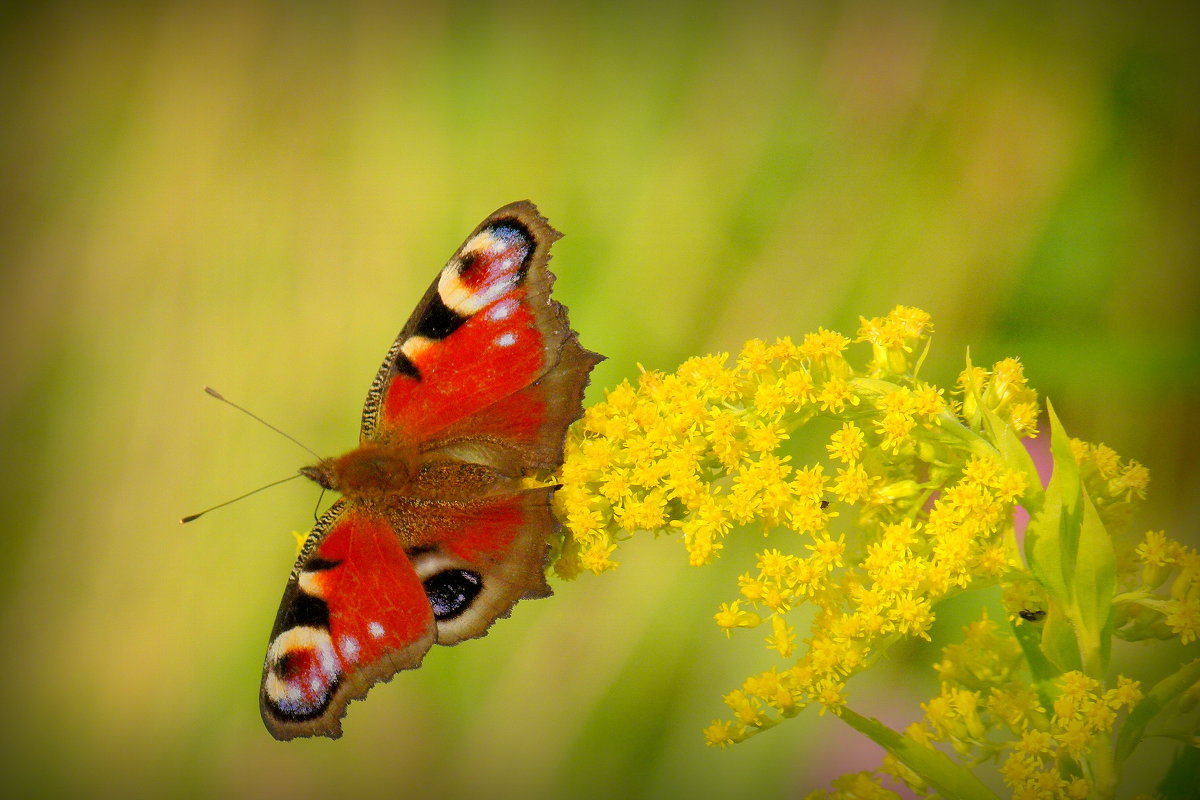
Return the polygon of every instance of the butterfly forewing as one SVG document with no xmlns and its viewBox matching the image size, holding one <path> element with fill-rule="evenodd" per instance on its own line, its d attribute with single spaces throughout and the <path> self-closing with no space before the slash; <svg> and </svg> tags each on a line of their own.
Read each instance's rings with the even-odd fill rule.
<svg viewBox="0 0 1200 800">
<path fill-rule="evenodd" d="M 475 229 L 439 274 L 391 348 L 371 386 L 363 412 L 361 436 L 364 441 L 399 440 L 421 443 L 426 450 L 472 435 L 504 439 L 511 445 L 524 445 L 539 468 L 554 465 L 561 460 L 562 439 L 567 425 L 581 414 L 582 393 L 588 371 L 601 357 L 582 349 L 568 324 L 565 307 L 549 298 L 553 277 L 547 267 L 550 245 L 560 236 L 527 201 L 500 208 Z M 523 396 L 506 404 L 501 401 L 523 391 Z"/>
</svg>

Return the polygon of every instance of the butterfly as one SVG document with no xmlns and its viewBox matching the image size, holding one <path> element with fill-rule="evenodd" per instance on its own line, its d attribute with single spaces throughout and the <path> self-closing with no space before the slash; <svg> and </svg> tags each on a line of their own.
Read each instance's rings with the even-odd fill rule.
<svg viewBox="0 0 1200 800">
<path fill-rule="evenodd" d="M 318 735 L 339 738 L 347 704 L 399 671 L 418 667 L 429 648 L 484 635 L 494 620 L 508 615 L 517 600 L 550 595 L 544 572 L 550 535 L 558 526 L 550 505 L 556 486 L 528 487 L 522 478 L 561 466 L 567 427 L 582 415 L 582 399 L 590 370 L 604 358 L 582 347 L 568 322 L 566 308 L 551 298 L 550 246 L 560 236 L 527 200 L 501 207 L 474 230 L 440 272 L 388 352 L 369 389 L 362 415 L 359 446 L 347 453 L 300 469 L 300 473 L 341 496 L 318 520 L 305 541 L 286 586 L 266 654 L 259 704 L 266 727 L 279 740 Z"/>
</svg>

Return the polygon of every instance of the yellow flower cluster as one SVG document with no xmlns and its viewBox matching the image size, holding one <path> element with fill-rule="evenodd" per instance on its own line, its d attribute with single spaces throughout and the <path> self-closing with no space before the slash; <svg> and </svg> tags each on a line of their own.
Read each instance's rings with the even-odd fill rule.
<svg viewBox="0 0 1200 800">
<path fill-rule="evenodd" d="M 1067 439 L 1050 408 L 1055 481 L 1043 488 L 1019 439 L 1038 434 L 1039 402 L 1018 361 L 1006 358 L 987 369 L 968 363 L 950 394 L 918 377 L 933 330 L 927 313 L 900 306 L 882 318 L 862 319 L 855 339 L 822 328 L 802 340 L 748 341 L 735 359 L 724 353 L 690 359 L 673 373 L 643 372 L 635 384 L 622 383 L 570 430 L 554 503 L 563 526 L 551 567 L 564 578 L 614 569 L 619 545 L 639 531 L 679 533 L 691 565 L 703 566 L 721 555 L 730 535 L 749 528 L 767 537 L 752 566 L 738 577 L 735 597 L 717 607 L 713 621 L 727 634 L 754 628 L 779 661 L 724 696 L 729 716 L 704 728 L 706 743 L 720 747 L 740 742 L 811 706 L 830 711 L 889 750 L 880 769 L 844 775 L 816 798 L 898 797 L 881 783 L 888 778 L 925 797 L 936 791 L 991 796 L 970 774 L 977 766 L 995 764 L 1016 798 L 1112 796 L 1123 762 L 1144 732 L 1146 702 L 1113 744 L 1116 719 L 1142 699 L 1138 683 L 1121 675 L 1106 689 L 1109 638 L 1172 638 L 1187 646 L 1200 638 L 1200 554 L 1158 531 L 1123 538 L 1150 479 L 1146 468 L 1105 446 Z M 965 641 L 944 647 L 938 664 L 941 692 L 922 706 L 925 717 L 900 736 L 847 706 L 847 682 L 904 637 L 929 640 L 939 602 L 965 590 L 1000 586 L 1010 625 L 1000 628 L 986 616 L 966 628 Z M 1181 712 L 1200 704 L 1199 660 L 1156 685 L 1155 701 L 1177 697 Z M 1019 552 L 1013 512 L 1018 503 L 1032 514 L 1024 555 Z"/>
<path fill-rule="evenodd" d="M 1016 358 L 1009 358 L 996 363 L 990 371 L 969 365 L 959 376 L 958 387 L 963 397 L 960 411 L 963 418 L 978 427 L 982 407 L 988 408 L 1010 424 L 1020 436 L 1037 436 L 1037 419 L 1040 411 L 1036 392 L 1027 386 L 1022 366 Z"/>
<path fill-rule="evenodd" d="M 1072 439 L 1070 445 L 1081 470 L 1085 485 L 1094 501 L 1106 504 L 1123 500 L 1144 499 L 1149 482 L 1149 470 L 1134 459 L 1123 463 L 1116 451 L 1102 443 L 1093 445 L 1078 439 Z"/>
<path fill-rule="evenodd" d="M 834 780 L 832 792 L 817 791 L 807 794 L 805 800 L 900 800 L 900 795 L 881 786 L 877 776 L 870 772 L 864 771 L 844 775 Z"/>
<path fill-rule="evenodd" d="M 1116 635 L 1127 640 L 1140 640 L 1150 638 L 1166 639 L 1176 637 L 1185 645 L 1200 639 L 1200 554 L 1193 548 L 1167 537 L 1163 531 L 1147 531 L 1134 551 L 1140 582 L 1136 589 L 1116 596 L 1114 600 Z"/>
<path fill-rule="evenodd" d="M 845 681 L 894 640 L 908 636 L 928 639 L 936 602 L 978 580 L 994 582 L 1017 561 L 1011 538 L 1012 507 L 1027 489 L 1027 473 L 1003 467 L 994 446 L 981 436 L 979 416 L 986 409 L 1021 434 L 1036 432 L 1037 400 L 1015 359 L 1004 360 L 988 370 L 970 366 L 960 379 L 961 398 L 951 403 L 940 389 L 916 377 L 933 327 L 927 313 L 900 306 L 883 318 L 862 319 L 856 340 L 822 329 L 801 340 L 748 341 L 732 364 L 725 354 L 692 358 L 671 374 L 644 372 L 635 386 L 624 382 L 589 410 L 569 435 L 555 503 L 565 527 L 552 567 L 562 577 L 613 569 L 618 545 L 638 530 L 681 532 L 691 565 L 705 565 L 721 553 L 724 538 L 737 527 L 754 524 L 774 538 L 739 582 L 739 597 L 719 607 L 714 620 L 727 634 L 738 628 L 765 628 L 765 645 L 789 662 L 750 678 L 724 698 L 733 720 L 714 722 L 704 733 L 712 746 L 737 742 L 814 703 L 836 713 L 844 702 Z M 789 440 L 802 425 L 829 426 L 821 452 L 797 452 Z M 804 604 L 816 610 L 807 635 L 798 634 L 790 616 Z M 857 363 L 846 356 L 856 342 L 870 345 L 869 357 Z"/>
<path fill-rule="evenodd" d="M 1143 697 L 1138 682 L 1118 674 L 1115 688 L 1103 691 L 1099 682 L 1077 671 L 1063 673 L 1056 683 L 1058 693 L 1050 715 L 1040 714 L 1022 729 L 1014 731 L 1020 737 L 1008 746 L 1009 754 L 1000 767 L 1000 772 L 1016 800 L 1048 797 L 1087 798 L 1093 787 L 1084 766 L 1097 749 L 1110 747 L 1109 736 L 1121 711 L 1130 709 Z M 1071 772 L 1085 774 L 1067 778 Z"/>
<path fill-rule="evenodd" d="M 1125 461 L 1110 447 L 1102 443 L 1092 444 L 1076 439 L 1070 439 L 1071 450 L 1079 466 L 1082 482 L 1106 529 L 1112 532 L 1118 571 L 1125 585 L 1136 580 L 1137 560 L 1132 552 L 1136 542 L 1124 537 L 1129 529 L 1134 512 L 1146 495 L 1150 477 L 1148 468 L 1133 460 Z"/>
<path fill-rule="evenodd" d="M 908 727 L 904 736 L 925 748 L 942 741 L 973 763 L 1002 759 L 999 771 L 1016 798 L 1087 798 L 1093 786 L 1089 761 L 1100 750 L 1111 748 L 1111 736 L 1119 713 L 1132 708 L 1143 697 L 1138 683 L 1118 674 L 1114 688 L 1106 690 L 1095 680 L 1078 671 L 1064 672 L 1055 682 L 1050 708 L 1045 707 L 1024 671 L 1019 644 L 985 616 L 965 628 L 964 642 L 944 647 L 942 660 L 935 666 L 941 679 L 941 692 L 922 706 L 925 719 Z M 860 783 L 868 778 L 878 786 L 886 776 L 921 796 L 928 796 L 931 787 L 889 754 L 876 772 L 855 773 Z"/>
<path fill-rule="evenodd" d="M 569 530 L 553 566 L 559 576 L 573 577 L 583 570 L 599 573 L 617 566 L 611 557 L 619 541 L 637 530 L 680 529 L 694 566 L 710 562 L 722 549 L 721 539 L 736 525 L 758 520 L 772 527 L 783 525 L 805 530 L 822 530 L 830 516 L 821 506 L 827 480 L 820 469 L 795 471 L 776 451 L 788 440 L 790 431 L 823 409 L 843 409 L 858 402 L 846 380 L 850 372 L 841 353 L 850 341 L 829 331 L 818 331 L 798 345 L 785 338 L 770 345 L 756 339 L 748 342 L 732 368 L 726 354 L 689 359 L 673 374 L 643 372 L 636 389 L 626 382 L 609 392 L 605 402 L 592 406 L 569 435 L 555 503 Z"/>
</svg>

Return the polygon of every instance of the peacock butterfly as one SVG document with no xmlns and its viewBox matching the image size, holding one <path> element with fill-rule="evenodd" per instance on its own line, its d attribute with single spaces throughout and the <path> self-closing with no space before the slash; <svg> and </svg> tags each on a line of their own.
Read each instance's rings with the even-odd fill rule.
<svg viewBox="0 0 1200 800">
<path fill-rule="evenodd" d="M 416 668 L 433 643 L 448 645 L 483 634 L 520 599 L 549 596 L 544 570 L 549 536 L 557 524 L 550 505 L 555 486 L 526 488 L 522 477 L 561 466 L 566 428 L 582 415 L 582 399 L 589 372 L 604 357 L 583 348 L 568 323 L 566 308 L 551 298 L 550 246 L 560 236 L 528 201 L 499 208 L 474 230 L 435 279 L 387 354 L 370 387 L 363 410 L 358 448 L 300 470 L 301 474 L 342 495 L 317 521 L 294 565 L 280 605 L 265 660 L 260 697 L 261 714 L 269 731 L 279 740 L 318 735 L 338 738 L 347 704 L 400 670 Z"/>
</svg>

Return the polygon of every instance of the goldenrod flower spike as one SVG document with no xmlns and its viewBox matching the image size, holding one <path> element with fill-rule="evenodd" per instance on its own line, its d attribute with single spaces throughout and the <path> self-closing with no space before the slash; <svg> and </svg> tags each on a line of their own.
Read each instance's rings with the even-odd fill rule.
<svg viewBox="0 0 1200 800">
<path fill-rule="evenodd" d="M 679 533 L 689 564 L 701 567 L 721 556 L 728 535 L 768 536 L 752 567 L 739 577 L 735 598 L 706 610 L 725 634 L 758 627 L 766 648 L 780 661 L 724 696 L 731 717 L 704 728 L 705 742 L 721 748 L 744 740 L 815 704 L 885 745 L 890 755 L 879 771 L 845 776 L 841 796 L 882 796 L 870 788 L 888 774 L 920 794 L 990 797 L 968 767 L 992 760 L 1016 796 L 1111 797 L 1122 759 L 1137 741 L 1111 742 L 1116 719 L 1142 700 L 1137 682 L 1122 675 L 1107 689 L 1099 670 L 1108 647 L 1095 639 L 1097 629 L 1128 638 L 1175 637 L 1185 644 L 1200 637 L 1200 555 L 1156 531 L 1126 545 L 1116 541 L 1149 483 L 1147 469 L 1104 446 L 1065 440 L 1055 452 L 1055 482 L 1043 489 L 1019 439 L 1037 435 L 1041 407 L 1018 359 L 1005 359 L 986 369 L 969 362 L 951 392 L 917 378 L 934 329 L 928 313 L 901 306 L 883 317 L 863 318 L 855 339 L 822 328 L 799 339 L 749 340 L 738 353 L 692 357 L 672 373 L 649 371 L 612 389 L 570 431 L 554 504 L 564 525 L 551 568 L 564 578 L 614 569 L 619 546 L 641 531 Z M 904 638 L 930 639 L 939 601 L 965 590 L 1001 586 L 1008 618 L 1004 628 L 985 617 L 967 628 L 964 643 L 946 645 L 938 669 L 943 689 L 925 705 L 925 721 L 898 735 L 847 708 L 847 679 L 873 665 L 890 645 Z M 1048 580 L 1043 560 L 1070 558 L 1089 587 L 1116 585 L 1115 597 L 1096 597 Z M 1066 506 L 1088 543 L 1060 555 L 1044 517 Z M 1018 550 L 1013 511 L 1021 503 L 1034 515 L 1024 558 Z M 809 424 L 823 433 L 816 450 L 798 432 Z M 937 740 L 949 744 L 961 763 L 929 748 Z M 811 622 L 802 629 L 797 612 L 808 606 Z M 1040 650 L 1044 642 L 1059 641 L 1049 656 Z M 1187 673 L 1178 692 L 1200 680 Z M 1111 628 L 1095 620 L 1111 613 Z"/>
</svg>

